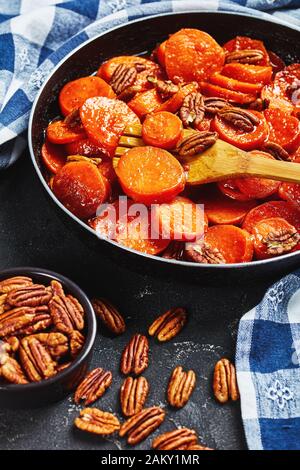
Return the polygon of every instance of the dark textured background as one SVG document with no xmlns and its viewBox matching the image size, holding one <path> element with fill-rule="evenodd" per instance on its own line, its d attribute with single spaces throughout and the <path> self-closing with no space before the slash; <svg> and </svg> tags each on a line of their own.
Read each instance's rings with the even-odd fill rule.
<svg viewBox="0 0 300 470">
<path fill-rule="evenodd" d="M 167 417 L 159 431 L 171 430 L 178 424 L 195 428 L 204 444 L 217 449 L 240 449 L 246 447 L 238 402 L 220 407 L 213 399 L 211 388 L 212 373 L 215 362 L 222 356 L 234 358 L 236 337 L 239 318 L 259 301 L 270 281 L 266 280 L 247 285 L 236 282 L 232 286 L 193 284 L 167 279 L 157 279 L 142 275 L 101 256 L 85 246 L 83 242 L 62 223 L 36 176 L 27 154 L 15 167 L 0 175 L 0 269 L 26 265 L 47 268 L 66 275 L 79 284 L 88 294 L 104 296 L 114 301 L 126 317 L 128 328 L 125 334 L 118 338 L 112 338 L 99 327 L 92 365 L 111 369 L 113 373 L 113 385 L 95 405 L 105 410 L 119 410 L 118 393 L 122 379 L 118 371 L 121 350 L 134 332 L 145 332 L 155 316 L 173 306 L 186 306 L 190 314 L 189 322 L 179 336 L 167 344 L 159 344 L 151 340 L 150 366 L 144 375 L 149 379 L 151 389 L 147 404 L 166 406 L 165 391 L 171 370 L 177 365 L 195 369 L 197 376 L 197 386 L 188 404 L 180 411 L 167 410 Z M 105 449 L 126 448 L 125 442 L 111 438 L 107 440 L 84 434 L 74 429 L 72 424 L 80 408 L 75 406 L 70 397 L 61 402 L 41 409 L 16 411 L 0 409 L 0 449 Z M 149 449 L 151 441 L 149 437 L 139 448 Z"/>
</svg>

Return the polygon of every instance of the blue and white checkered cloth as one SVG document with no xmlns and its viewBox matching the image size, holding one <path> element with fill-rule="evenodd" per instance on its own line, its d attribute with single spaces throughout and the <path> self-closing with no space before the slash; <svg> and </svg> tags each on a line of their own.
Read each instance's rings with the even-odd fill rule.
<svg viewBox="0 0 300 470">
<path fill-rule="evenodd" d="M 272 286 L 265 295 L 261 303 L 242 318 L 239 325 L 236 356 L 237 375 L 241 398 L 241 405 L 242 415 L 246 437 L 249 449 L 282 450 L 300 450 L 300 271 L 285 277 Z"/>
<path fill-rule="evenodd" d="M 270 13 L 282 22 L 293 23 L 300 31 L 300 0 L 240 0 L 224 2 L 216 0 L 182 0 L 154 2 L 147 0 L 0 0 L 0 170 L 8 167 L 16 161 L 26 146 L 26 131 L 31 105 L 40 87 L 51 70 L 73 49 L 85 41 L 115 26 L 123 24 L 131 20 L 155 14 L 181 11 L 218 10 L 243 12 L 255 16 L 268 18 Z M 300 449 L 300 278 L 296 275 L 290 275 L 271 288 L 260 305 L 243 317 L 239 329 L 236 360 L 238 380 L 241 396 L 242 415 L 249 449 Z"/>
</svg>

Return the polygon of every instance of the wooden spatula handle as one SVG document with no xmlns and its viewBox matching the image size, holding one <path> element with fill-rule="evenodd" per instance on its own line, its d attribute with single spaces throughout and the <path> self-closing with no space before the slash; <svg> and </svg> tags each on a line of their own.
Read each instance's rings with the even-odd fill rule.
<svg viewBox="0 0 300 470">
<path fill-rule="evenodd" d="M 281 181 L 285 181 L 289 182 L 300 183 L 300 164 L 298 163 L 285 162 L 276 160 L 273 160 L 257 156 L 252 156 L 247 162 L 246 175 L 256 176 L 270 178 Z"/>
</svg>

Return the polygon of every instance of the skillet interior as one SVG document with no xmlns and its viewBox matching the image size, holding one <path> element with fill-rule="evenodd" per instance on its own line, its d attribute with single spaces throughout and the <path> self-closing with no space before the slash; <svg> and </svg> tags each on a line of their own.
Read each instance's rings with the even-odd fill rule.
<svg viewBox="0 0 300 470">
<path fill-rule="evenodd" d="M 287 64 L 300 60 L 300 51 L 299 32 L 288 27 L 275 23 L 253 17 L 228 13 L 189 12 L 152 17 L 122 26 L 90 41 L 71 54 L 55 70 L 43 86 L 35 105 L 31 126 L 29 133 L 32 145 L 32 157 L 41 170 L 40 157 L 40 149 L 43 141 L 44 131 L 49 121 L 59 114 L 57 99 L 59 91 L 66 82 L 84 75 L 92 74 L 104 60 L 117 55 L 126 55 L 145 54 L 150 51 L 160 42 L 180 28 L 187 27 L 203 29 L 214 37 L 221 44 L 237 35 L 245 35 L 263 40 L 268 48 L 284 59 Z M 300 253 L 296 253 L 271 260 L 234 265 L 226 265 L 225 269 L 232 272 L 237 267 L 243 271 L 247 270 L 252 276 L 285 271 L 299 265 Z M 141 255 L 131 252 L 133 262 L 141 263 L 144 270 L 145 258 L 151 259 L 152 265 L 157 264 L 161 268 L 163 264 L 174 270 L 176 263 L 182 270 L 184 263 L 173 261 L 167 262 L 155 257 L 156 264 L 151 256 Z M 185 266 L 191 274 L 191 266 L 207 273 L 218 269 L 224 271 L 224 267 L 210 265 L 206 266 L 189 263 L 185 263 Z M 110 244 L 111 250 L 119 257 L 121 251 L 128 257 L 128 250 L 121 248 L 116 249 L 115 244 Z M 109 244 L 99 242 L 94 235 L 94 244 L 103 245 L 108 248 Z"/>
</svg>

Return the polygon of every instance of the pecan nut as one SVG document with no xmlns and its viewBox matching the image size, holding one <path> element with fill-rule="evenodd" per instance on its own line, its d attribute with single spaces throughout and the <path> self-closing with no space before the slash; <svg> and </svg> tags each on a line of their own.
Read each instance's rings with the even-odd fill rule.
<svg viewBox="0 0 300 470">
<path fill-rule="evenodd" d="M 130 341 L 123 351 L 121 361 L 121 372 L 126 375 L 133 373 L 134 375 L 138 375 L 142 373 L 148 366 L 148 356 L 149 346 L 148 339 L 143 335 L 137 334 L 132 337 Z"/>
<path fill-rule="evenodd" d="M 218 114 L 220 110 L 229 105 L 228 101 L 223 98 L 215 97 L 205 97 L 204 100 L 204 107 L 206 112 L 210 114 L 214 115 Z"/>
<path fill-rule="evenodd" d="M 72 358 L 76 357 L 82 349 L 85 342 L 85 338 L 82 334 L 82 333 L 77 330 L 74 330 L 70 335 L 70 351 Z"/>
<path fill-rule="evenodd" d="M 249 104 L 249 109 L 258 111 L 262 111 L 266 109 L 268 107 L 269 101 L 270 100 L 259 98 L 257 98 L 257 99 Z"/>
<path fill-rule="evenodd" d="M 191 133 L 180 141 L 176 148 L 178 155 L 183 157 L 188 156 L 192 156 L 203 152 L 210 147 L 215 144 L 218 138 L 218 134 L 216 132 L 206 131 L 196 131 Z"/>
<path fill-rule="evenodd" d="M 100 298 L 98 299 L 94 299 L 92 302 L 93 307 L 96 314 L 104 324 L 108 330 L 117 335 L 121 334 L 126 330 L 125 322 L 122 316 L 116 308 L 115 306 L 105 299 Z"/>
<path fill-rule="evenodd" d="M 48 289 L 43 285 L 33 284 L 9 292 L 7 296 L 6 302 L 12 307 L 23 307 L 27 306 L 31 307 L 35 307 L 43 305 L 48 304 L 52 296 L 52 291 Z"/>
<path fill-rule="evenodd" d="M 0 366 L 0 376 L 1 376 L 9 382 L 15 384 L 27 384 L 28 382 L 19 363 L 18 364 L 17 360 L 11 357 L 8 357 L 2 366 Z"/>
<path fill-rule="evenodd" d="M 56 295 L 64 296 L 65 295 L 64 290 L 62 285 L 59 281 L 55 280 L 52 280 L 50 284 L 53 295 L 53 296 Z"/>
<path fill-rule="evenodd" d="M 15 336 L 12 336 L 8 338 L 7 337 L 6 341 L 8 344 L 10 348 L 11 352 L 15 353 L 19 349 L 20 343 L 19 339 Z"/>
<path fill-rule="evenodd" d="M 147 78 L 150 83 L 154 84 L 155 87 L 157 91 L 160 95 L 162 99 L 167 99 L 171 97 L 179 91 L 179 87 L 170 80 L 161 80 L 155 77 L 149 76 Z"/>
<path fill-rule="evenodd" d="M 184 243 L 176 241 L 172 241 L 165 250 L 162 255 L 163 258 L 168 259 L 182 260 L 183 259 L 184 249 Z"/>
<path fill-rule="evenodd" d="M 193 445 L 190 445 L 184 450 L 193 451 L 197 450 L 202 451 L 211 451 L 214 449 L 204 446 L 203 446 L 199 444 L 191 444 Z"/>
<path fill-rule="evenodd" d="M 176 429 L 172 431 L 164 433 L 158 436 L 153 440 L 152 444 L 152 448 L 158 450 L 163 450 L 167 451 L 176 450 L 187 450 L 189 447 L 197 444 L 198 440 L 197 436 L 195 431 L 184 427 L 182 428 Z"/>
<path fill-rule="evenodd" d="M 0 297 L 0 315 L 5 312 L 6 306 L 6 302 L 7 294 L 1 294 Z"/>
<path fill-rule="evenodd" d="M 12 309 L 5 312 L 0 316 L 0 338 L 1 338 L 13 335 L 25 334 L 29 329 L 37 331 L 44 328 L 48 327 L 52 321 L 50 315 L 46 313 L 40 315 L 36 308 L 26 307 L 20 307 L 18 308 Z"/>
<path fill-rule="evenodd" d="M 118 95 L 118 99 L 123 101 L 127 103 L 128 102 L 135 97 L 136 94 L 142 92 L 143 90 L 141 86 L 139 85 L 133 85 L 128 87 Z"/>
<path fill-rule="evenodd" d="M 230 107 L 225 107 L 219 111 L 219 115 L 223 120 L 227 122 L 235 128 L 244 132 L 250 132 L 254 131 L 255 127 L 260 123 L 260 119 L 255 115 L 251 112 L 243 109 L 229 106 Z"/>
<path fill-rule="evenodd" d="M 3 294 L 11 292 L 9 291 L 20 289 L 24 287 L 32 285 L 33 283 L 32 279 L 28 277 L 24 276 L 18 276 L 7 279 L 6 279 L 0 282 L 0 294 Z"/>
<path fill-rule="evenodd" d="M 185 97 L 182 105 L 179 111 L 179 116 L 185 126 L 188 127 L 193 124 L 195 126 L 199 125 L 202 121 L 205 114 L 204 99 L 200 92 L 195 92 L 190 94 Z"/>
<path fill-rule="evenodd" d="M 50 313 L 57 330 L 67 334 L 71 334 L 74 329 L 81 330 L 84 328 L 84 311 L 80 303 L 74 297 L 70 295 L 64 296 L 55 295 L 51 300 L 49 304 Z"/>
<path fill-rule="evenodd" d="M 225 59 L 225 63 L 240 62 L 238 63 L 247 64 L 256 64 L 264 58 L 264 52 L 258 49 L 246 49 L 244 50 L 239 50 L 227 53 Z"/>
<path fill-rule="evenodd" d="M 114 71 L 112 75 L 110 80 L 110 84 L 115 93 L 118 95 L 124 91 L 127 88 L 131 86 L 135 83 L 137 76 L 137 71 L 135 66 L 128 66 L 124 64 L 119 64 Z"/>
<path fill-rule="evenodd" d="M 79 417 L 76 418 L 74 422 L 75 426 L 80 430 L 99 435 L 109 435 L 115 432 L 120 429 L 120 425 L 119 421 L 117 417 L 111 413 L 100 410 L 96 408 L 84 408 L 80 413 Z"/>
<path fill-rule="evenodd" d="M 132 445 L 136 445 L 142 441 L 161 425 L 165 418 L 165 411 L 158 407 L 152 407 L 150 408 L 146 408 L 140 412 L 135 415 L 131 417 L 125 422 L 122 425 L 119 432 L 120 437 L 127 435 L 127 440 L 128 444 Z"/>
<path fill-rule="evenodd" d="M 188 401 L 195 387 L 196 383 L 196 376 L 194 370 L 189 370 L 188 372 L 184 372 L 181 366 L 177 366 L 174 370 L 171 376 L 168 387 L 167 392 L 167 396 L 169 404 L 174 407 L 178 408 L 182 408 Z"/>
<path fill-rule="evenodd" d="M 130 417 L 138 413 L 142 410 L 148 395 L 149 391 L 149 385 L 147 379 L 143 377 L 133 378 L 128 376 L 124 381 L 121 388 L 120 395 L 120 399 L 123 416 Z"/>
<path fill-rule="evenodd" d="M 38 381 L 49 378 L 55 375 L 57 372 L 56 368 L 57 364 L 52 358 L 46 347 L 36 338 L 33 336 L 22 338 L 20 346 L 20 358 L 21 364 L 28 378 L 32 381 Z"/>
<path fill-rule="evenodd" d="M 282 147 L 278 144 L 274 142 L 268 142 L 263 145 L 262 150 L 272 155 L 275 159 L 279 160 L 288 161 L 292 161 L 292 159 L 288 152 Z"/>
<path fill-rule="evenodd" d="M 280 255 L 288 252 L 297 245 L 300 239 L 300 236 L 296 229 L 291 226 L 290 228 L 282 228 L 276 231 L 269 232 L 267 236 L 262 239 L 262 243 L 264 243 L 267 247 L 267 253 L 271 255 Z"/>
<path fill-rule="evenodd" d="M 216 363 L 214 371 L 213 384 L 213 389 L 215 398 L 222 404 L 228 402 L 230 398 L 234 401 L 238 400 L 239 394 L 236 378 L 236 373 L 234 365 L 227 359 L 223 358 Z"/>
<path fill-rule="evenodd" d="M 84 405 L 87 406 L 94 402 L 104 394 L 107 388 L 111 385 L 112 379 L 112 374 L 110 371 L 106 371 L 101 368 L 96 368 L 87 374 L 87 375 L 79 385 L 76 390 L 74 397 L 74 401 L 77 405 L 82 401 L 84 401 Z"/>
<path fill-rule="evenodd" d="M 64 356 L 68 353 L 69 349 L 68 338 L 64 334 L 57 332 L 51 332 L 49 333 L 39 333 L 31 336 L 32 338 L 36 338 L 40 343 L 44 345 L 54 360 L 57 360 Z"/>
<path fill-rule="evenodd" d="M 52 319 L 50 315 L 49 310 L 47 306 L 41 306 L 35 308 L 35 316 L 32 322 L 28 325 L 16 331 L 16 334 L 21 335 L 30 335 L 42 331 L 46 329 L 50 326 L 52 325 Z"/>
<path fill-rule="evenodd" d="M 191 243 L 187 244 L 185 251 L 185 256 L 187 260 L 197 263 L 214 264 L 222 264 L 227 262 L 224 257 L 218 248 L 213 248 L 206 242 L 200 241 L 202 242 Z"/>
<path fill-rule="evenodd" d="M 148 332 L 150 336 L 154 336 L 161 342 L 168 341 L 177 335 L 181 331 L 187 320 L 187 313 L 185 309 L 180 307 L 172 308 L 165 313 L 158 317 L 149 327 Z"/>
</svg>

